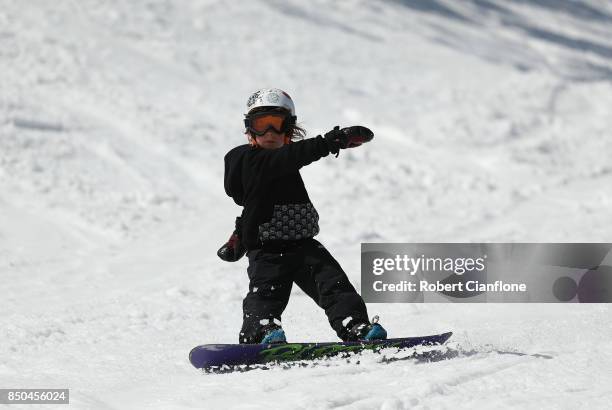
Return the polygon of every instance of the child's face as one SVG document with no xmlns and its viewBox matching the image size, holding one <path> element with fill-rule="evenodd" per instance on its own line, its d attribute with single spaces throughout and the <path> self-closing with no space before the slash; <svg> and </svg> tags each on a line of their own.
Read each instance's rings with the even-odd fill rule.
<svg viewBox="0 0 612 410">
<path fill-rule="evenodd" d="M 281 147 L 284 145 L 285 137 L 285 133 L 278 133 L 272 129 L 268 129 L 264 135 L 260 136 L 251 136 L 251 138 L 255 138 L 258 146 L 265 149 L 276 149 Z"/>
</svg>

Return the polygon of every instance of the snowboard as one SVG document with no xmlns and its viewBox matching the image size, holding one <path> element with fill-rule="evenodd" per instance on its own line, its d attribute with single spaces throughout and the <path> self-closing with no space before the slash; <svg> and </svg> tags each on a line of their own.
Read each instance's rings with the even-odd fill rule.
<svg viewBox="0 0 612 410">
<path fill-rule="evenodd" d="M 425 346 L 440 345 L 446 342 L 451 336 L 453 332 L 448 332 L 443 334 L 370 341 L 338 342 L 310 343 L 255 344 L 210 344 L 197 346 L 190 351 L 189 358 L 191 364 L 198 369 L 211 370 L 227 367 L 256 365 L 273 362 L 284 362 L 320 359 L 340 355 L 347 355 L 367 350 L 371 350 L 377 352 L 383 349 L 392 348 L 400 350 L 422 345 Z"/>
</svg>

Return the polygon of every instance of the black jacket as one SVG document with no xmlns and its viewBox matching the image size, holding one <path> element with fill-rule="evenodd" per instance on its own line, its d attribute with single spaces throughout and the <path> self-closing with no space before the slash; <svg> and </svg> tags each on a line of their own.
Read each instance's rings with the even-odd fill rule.
<svg viewBox="0 0 612 410">
<path fill-rule="evenodd" d="M 248 250 L 259 248 L 267 241 L 289 241 L 312 237 L 318 233 L 318 215 L 311 203 L 300 174 L 299 169 L 329 154 L 330 150 L 324 137 L 318 136 L 314 138 L 291 143 L 277 149 L 264 149 L 247 145 L 238 146 L 227 153 L 225 157 L 225 174 L 224 183 L 226 193 L 233 198 L 236 203 L 244 207 L 241 220 L 241 240 Z"/>
</svg>

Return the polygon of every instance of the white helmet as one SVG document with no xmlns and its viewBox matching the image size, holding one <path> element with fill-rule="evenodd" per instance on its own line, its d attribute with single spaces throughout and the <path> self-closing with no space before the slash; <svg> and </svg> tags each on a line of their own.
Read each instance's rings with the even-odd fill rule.
<svg viewBox="0 0 612 410">
<path fill-rule="evenodd" d="M 260 107 L 280 107 L 289 111 L 293 117 L 295 114 L 295 109 L 294 104 L 290 96 L 285 91 L 275 88 L 269 88 L 263 89 L 257 91 L 250 96 L 248 100 L 245 115 L 247 115 L 254 109 Z"/>
</svg>

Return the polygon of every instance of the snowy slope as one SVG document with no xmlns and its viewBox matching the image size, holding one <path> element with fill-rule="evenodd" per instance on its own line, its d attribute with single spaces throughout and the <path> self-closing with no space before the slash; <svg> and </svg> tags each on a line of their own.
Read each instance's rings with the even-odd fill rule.
<svg viewBox="0 0 612 410">
<path fill-rule="evenodd" d="M 321 240 L 339 260 L 355 285 L 359 285 L 359 243 L 369 241 L 536 241 L 546 242 L 611 241 L 612 187 L 612 4 L 606 1 L 443 0 L 311 2 L 264 0 L 237 2 L 206 0 L 121 2 L 112 0 L 46 1 L 0 0 L 0 290 L 0 387 L 70 387 L 72 408 L 403 408 L 606 407 L 612 397 L 610 308 L 606 305 L 442 305 L 370 304 L 394 337 L 453 330 L 455 346 L 478 354 L 433 364 L 379 363 L 379 356 L 364 357 L 360 365 L 333 361 L 330 366 L 203 376 L 187 363 L 187 354 L 195 344 L 236 341 L 241 319 L 241 301 L 247 289 L 246 260 L 227 265 L 215 257 L 216 248 L 227 239 L 239 210 L 222 190 L 223 154 L 243 140 L 241 118 L 247 96 L 257 88 L 272 86 L 287 90 L 295 101 L 299 120 L 312 137 L 338 125 L 363 124 L 375 130 L 376 140 L 368 146 L 316 162 L 302 173 L 321 218 Z M 297 289 L 282 320 L 291 340 L 336 340 L 322 312 Z M 495 350 L 548 354 L 553 359 L 499 354 Z"/>
</svg>

